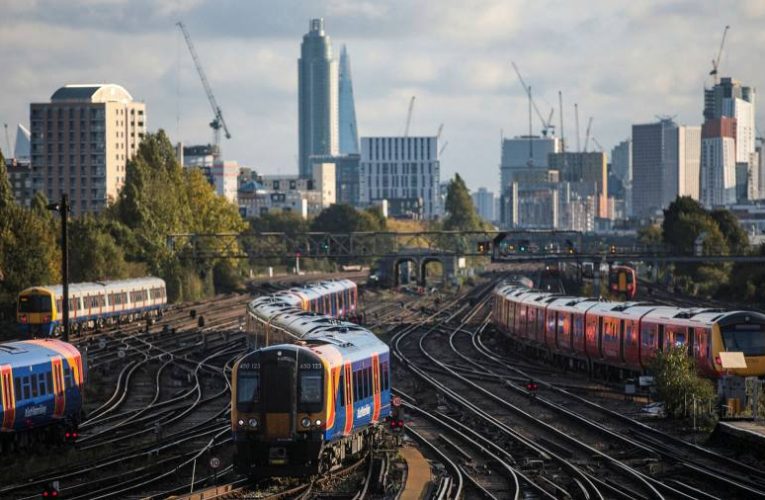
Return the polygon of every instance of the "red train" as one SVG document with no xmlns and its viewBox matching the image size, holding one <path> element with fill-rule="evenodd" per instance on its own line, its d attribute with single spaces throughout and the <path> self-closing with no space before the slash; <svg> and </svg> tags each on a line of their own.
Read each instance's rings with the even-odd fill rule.
<svg viewBox="0 0 765 500">
<path fill-rule="evenodd" d="M 765 315 L 749 311 L 724 311 L 708 309 L 691 309 L 632 302 L 605 302 L 589 298 L 564 296 L 536 291 L 518 285 L 501 285 L 494 290 L 494 322 L 498 329 L 524 344 L 533 347 L 548 357 L 571 366 L 587 369 L 603 375 L 622 376 L 644 373 L 657 352 L 673 345 L 685 345 L 702 373 L 715 378 L 726 372 L 742 376 L 765 376 Z M 747 368 L 723 369 L 720 352 L 743 352 Z"/>
<path fill-rule="evenodd" d="M 634 268 L 624 265 L 615 265 L 610 267 L 609 276 L 609 291 L 615 294 L 619 294 L 623 296 L 627 299 L 634 299 L 637 292 L 637 274 Z"/>
</svg>

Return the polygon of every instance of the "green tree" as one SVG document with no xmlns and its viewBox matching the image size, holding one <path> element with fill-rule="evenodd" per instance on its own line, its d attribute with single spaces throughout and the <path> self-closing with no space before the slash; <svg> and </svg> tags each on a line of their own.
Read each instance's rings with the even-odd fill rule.
<svg viewBox="0 0 765 500">
<path fill-rule="evenodd" d="M 658 245 L 662 244 L 663 240 L 663 235 L 661 227 L 654 224 L 653 224 L 643 227 L 638 230 L 638 240 L 641 244 L 646 245 Z"/>
<path fill-rule="evenodd" d="M 381 226 L 380 219 L 375 215 L 367 211 L 360 211 L 349 205 L 345 204 L 335 204 L 323 210 L 313 220 L 311 224 L 311 230 L 316 232 L 341 233 L 372 231 L 377 231 L 384 230 L 384 226 Z"/>
<path fill-rule="evenodd" d="M 283 232 L 289 234 L 293 234 L 302 233 L 310 231 L 311 223 L 299 214 L 294 212 L 279 212 L 275 213 L 268 213 L 256 218 L 250 220 L 250 228 L 252 232 Z"/>
<path fill-rule="evenodd" d="M 469 192 L 463 180 L 459 174 L 455 174 L 455 177 L 449 183 L 445 203 L 445 209 L 447 214 L 443 223 L 443 229 L 448 230 L 465 231 L 480 230 L 484 229 L 486 224 L 480 218 L 476 210 Z"/>
<path fill-rule="evenodd" d="M 76 242 L 76 249 L 70 253 L 69 261 L 70 269 L 70 280 L 74 282 L 95 281 L 113 279 L 123 279 L 129 276 L 129 271 L 123 249 L 109 231 L 109 227 L 104 221 L 90 215 L 86 215 L 75 219 L 70 223 L 69 230 L 70 241 Z"/>
<path fill-rule="evenodd" d="M 4 209 L 14 204 L 14 198 L 5 160 L 1 150 L 0 152 L 0 213 L 2 213 Z"/>
<path fill-rule="evenodd" d="M 677 345 L 658 353 L 651 366 L 659 398 L 663 401 L 668 415 L 675 418 L 687 417 L 692 416 L 695 400 L 697 416 L 709 417 L 709 410 L 715 402 L 716 396 L 714 385 L 708 380 L 699 376 L 694 360 L 688 354 L 688 347 L 684 345 Z"/>
<path fill-rule="evenodd" d="M 741 227 L 739 221 L 731 211 L 726 209 L 716 209 L 711 212 L 710 216 L 714 220 L 722 234 L 731 253 L 738 254 L 742 254 L 749 251 L 749 242 L 748 235 L 745 230 Z"/>
</svg>

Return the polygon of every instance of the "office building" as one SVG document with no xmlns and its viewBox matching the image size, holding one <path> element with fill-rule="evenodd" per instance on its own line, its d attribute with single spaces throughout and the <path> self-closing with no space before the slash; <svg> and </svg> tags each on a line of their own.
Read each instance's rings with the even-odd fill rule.
<svg viewBox="0 0 765 500">
<path fill-rule="evenodd" d="M 579 193 L 583 196 L 595 196 L 596 200 L 598 217 L 607 218 L 608 214 L 607 202 L 608 198 L 608 172 L 606 155 L 602 152 L 561 152 L 549 154 L 548 162 L 550 169 L 559 171 L 561 182 L 569 182 L 586 190 Z"/>
<path fill-rule="evenodd" d="M 736 153 L 735 118 L 723 117 L 719 118 L 707 119 L 702 127 L 701 168 L 701 201 L 707 208 L 736 203 Z"/>
<path fill-rule="evenodd" d="M 315 155 L 311 156 L 311 160 L 314 165 L 330 163 L 335 165 L 336 184 L 335 191 L 337 204 L 347 204 L 353 206 L 359 206 L 359 172 L 360 154 L 341 154 L 339 155 Z"/>
<path fill-rule="evenodd" d="M 67 85 L 56 90 L 48 103 L 34 103 L 30 105 L 32 176 L 33 192 L 42 192 L 49 199 L 58 199 L 63 192 L 69 195 L 72 211 L 75 215 L 103 210 L 109 202 L 115 200 L 125 181 L 127 161 L 138 152 L 138 146 L 146 131 L 146 108 L 144 103 L 134 101 L 126 89 L 116 84 L 96 84 L 92 85 Z"/>
<path fill-rule="evenodd" d="M 6 169 L 13 196 L 16 203 L 25 207 L 29 208 L 34 194 L 32 190 L 32 170 L 29 161 L 21 162 L 14 158 L 8 158 L 6 161 Z"/>
<path fill-rule="evenodd" d="M 366 137 L 361 139 L 361 157 L 359 175 L 359 197 L 361 206 L 379 205 L 384 200 L 388 200 L 388 206 L 410 206 L 417 205 L 416 201 L 421 199 L 423 217 L 427 219 L 437 218 L 441 215 L 440 190 L 440 163 L 438 159 L 437 137 Z"/>
<path fill-rule="evenodd" d="M 479 216 L 486 221 L 491 222 L 495 221 L 495 197 L 494 193 L 489 191 L 484 187 L 480 187 L 476 192 L 472 193 L 472 199 Z"/>
<path fill-rule="evenodd" d="M 339 96 L 338 100 L 339 108 L 339 151 L 341 155 L 358 155 L 359 151 L 358 140 L 358 131 L 356 117 L 350 62 L 345 45 L 343 45 L 340 56 L 339 73 Z"/>
<path fill-rule="evenodd" d="M 504 227 L 513 227 L 515 222 L 506 218 L 512 211 L 509 207 L 515 202 L 510 198 L 512 193 L 507 192 L 510 186 L 514 181 L 520 184 L 547 182 L 548 170 L 548 154 L 560 152 L 562 147 L 560 139 L 553 137 L 527 136 L 516 136 L 518 137 L 503 140 L 501 147 L 500 178 L 500 224 Z"/>
<path fill-rule="evenodd" d="M 697 201 L 700 197 L 701 139 L 701 127 L 678 125 L 672 120 L 667 118 L 655 123 L 636 125 L 632 126 L 632 195 L 631 204 L 632 214 L 639 217 L 656 216 L 679 196 L 690 196 Z"/>
<path fill-rule="evenodd" d="M 621 142 L 611 150 L 611 156 L 612 172 L 621 182 L 624 190 L 623 195 L 625 216 L 629 218 L 632 214 L 631 202 L 632 200 L 632 142 L 630 138 Z"/>
<path fill-rule="evenodd" d="M 309 32 L 304 36 L 301 46 L 301 55 L 298 61 L 298 98 L 299 142 L 299 176 L 309 179 L 313 174 L 310 156 L 315 155 L 333 155 L 338 153 L 338 74 L 337 61 L 333 59 L 330 37 L 324 32 L 324 19 L 311 19 Z"/>
</svg>

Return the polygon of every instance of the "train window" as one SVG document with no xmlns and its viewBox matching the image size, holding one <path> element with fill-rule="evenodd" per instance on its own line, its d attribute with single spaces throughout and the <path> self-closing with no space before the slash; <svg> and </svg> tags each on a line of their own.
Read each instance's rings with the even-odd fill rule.
<svg viewBox="0 0 765 500">
<path fill-rule="evenodd" d="M 65 388 L 68 389 L 75 386 L 74 385 L 73 373 L 72 371 L 69 367 L 65 367 L 64 370 L 64 376 Z"/>
<path fill-rule="evenodd" d="M 51 312 L 51 301 L 49 296 L 37 295 L 31 295 L 27 296 L 20 296 L 19 301 L 19 311 L 24 313 L 45 312 Z"/>
<path fill-rule="evenodd" d="M 32 386 L 31 382 L 30 377 L 26 376 L 21 378 L 21 389 L 22 399 L 26 400 L 30 398 L 32 394 Z"/>
<path fill-rule="evenodd" d="M 372 393 L 371 367 L 370 369 L 369 367 L 364 369 L 364 380 L 365 398 L 368 398 Z"/>
<path fill-rule="evenodd" d="M 388 390 L 389 377 L 388 370 L 388 362 L 384 362 L 380 364 L 381 374 L 381 386 L 382 390 Z"/>
<path fill-rule="evenodd" d="M 39 393 L 37 381 L 37 376 L 31 374 L 30 379 L 30 388 L 32 397 L 38 397 Z"/>
<path fill-rule="evenodd" d="M 743 352 L 745 356 L 760 356 L 765 355 L 765 332 L 762 325 L 758 324 L 736 324 L 726 327 L 722 331 L 723 343 L 726 351 Z"/>
<path fill-rule="evenodd" d="M 257 372 L 248 371 L 240 373 L 237 388 L 237 403 L 255 403 L 259 402 L 260 396 L 260 374 Z"/>
<path fill-rule="evenodd" d="M 49 393 L 53 393 L 54 391 L 53 379 L 51 370 L 45 374 L 45 376 Z"/>
<path fill-rule="evenodd" d="M 300 399 L 300 403 L 318 403 L 322 401 L 322 372 L 319 370 L 305 370 L 300 373 L 299 389 Z"/>
<path fill-rule="evenodd" d="M 15 398 L 18 399 L 24 399 L 22 396 L 21 384 L 21 380 L 20 377 L 16 377 L 15 379 L 14 377 L 14 388 Z"/>
</svg>

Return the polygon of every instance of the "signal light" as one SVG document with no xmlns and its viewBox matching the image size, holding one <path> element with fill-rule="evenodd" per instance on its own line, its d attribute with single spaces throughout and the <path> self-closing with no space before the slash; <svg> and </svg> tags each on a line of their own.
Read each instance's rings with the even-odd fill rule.
<svg viewBox="0 0 765 500">
<path fill-rule="evenodd" d="M 20 321 L 22 324 L 26 324 L 27 322 L 27 316 L 25 315 L 21 315 L 20 317 Z"/>
<path fill-rule="evenodd" d="M 527 390 L 531 392 L 534 392 L 538 390 L 538 386 L 537 384 L 533 382 L 529 382 L 526 386 Z"/>
</svg>

